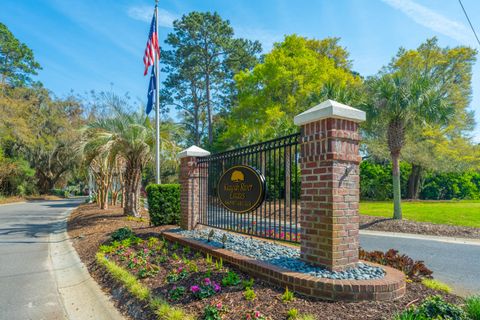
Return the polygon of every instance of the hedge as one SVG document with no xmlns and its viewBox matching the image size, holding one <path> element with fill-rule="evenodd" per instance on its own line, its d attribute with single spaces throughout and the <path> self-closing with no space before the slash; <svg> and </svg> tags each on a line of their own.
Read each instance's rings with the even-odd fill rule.
<svg viewBox="0 0 480 320">
<path fill-rule="evenodd" d="M 148 201 L 148 206 L 151 224 L 155 226 L 171 224 L 178 224 L 180 219 L 180 184 L 149 184 L 146 189 Z"/>
</svg>

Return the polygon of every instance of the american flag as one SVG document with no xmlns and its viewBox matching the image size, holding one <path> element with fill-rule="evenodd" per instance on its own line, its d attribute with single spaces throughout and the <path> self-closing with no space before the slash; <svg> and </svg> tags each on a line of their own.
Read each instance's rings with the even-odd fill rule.
<svg viewBox="0 0 480 320">
<path fill-rule="evenodd" d="M 143 59 L 145 67 L 144 74 L 145 75 L 147 75 L 148 69 L 151 65 L 154 65 L 155 58 L 155 54 L 157 54 L 159 60 L 160 54 L 160 48 L 159 48 L 157 32 L 156 27 L 156 18 L 154 13 L 151 24 L 149 35 L 145 52 Z"/>
</svg>

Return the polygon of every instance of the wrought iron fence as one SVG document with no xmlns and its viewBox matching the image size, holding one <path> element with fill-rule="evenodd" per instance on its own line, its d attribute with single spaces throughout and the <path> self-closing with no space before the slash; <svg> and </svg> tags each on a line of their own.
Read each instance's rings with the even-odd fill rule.
<svg viewBox="0 0 480 320">
<path fill-rule="evenodd" d="M 294 242 L 299 242 L 300 232 L 299 218 L 300 208 L 300 168 L 298 163 L 299 155 L 299 133 L 290 135 L 264 142 L 204 157 L 198 160 L 200 181 L 199 186 L 199 220 L 201 224 L 231 231 L 262 237 Z M 248 165 L 254 167 L 264 175 L 266 182 L 266 199 L 257 209 L 251 212 L 241 214 L 230 211 L 223 206 L 218 196 L 217 185 L 222 173 L 236 165 Z"/>
</svg>

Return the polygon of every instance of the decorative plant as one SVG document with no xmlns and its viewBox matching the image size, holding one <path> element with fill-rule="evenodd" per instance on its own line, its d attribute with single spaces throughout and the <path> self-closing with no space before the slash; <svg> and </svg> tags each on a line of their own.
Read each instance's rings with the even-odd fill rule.
<svg viewBox="0 0 480 320">
<path fill-rule="evenodd" d="M 294 293 L 288 290 L 288 287 L 286 287 L 286 289 L 281 298 L 283 302 L 290 302 L 294 300 Z"/>
<path fill-rule="evenodd" d="M 221 291 L 221 289 L 220 285 L 213 281 L 209 278 L 205 278 L 200 285 L 194 285 L 190 287 L 190 290 L 194 296 L 200 299 L 203 299 L 212 296 L 217 293 Z"/>
<path fill-rule="evenodd" d="M 470 296 L 472 297 L 468 297 L 465 301 L 465 310 L 470 318 L 473 320 L 480 320 L 480 296 Z"/>
<path fill-rule="evenodd" d="M 209 266 L 205 274 L 206 279 L 207 278 L 210 278 L 211 276 L 211 267 Z"/>
<path fill-rule="evenodd" d="M 152 237 L 151 236 L 148 240 L 147 246 L 152 249 L 153 248 L 159 243 L 159 242 L 158 238 Z"/>
<path fill-rule="evenodd" d="M 172 247 L 173 250 L 177 250 L 179 247 L 178 243 L 176 242 L 175 242 Z"/>
<path fill-rule="evenodd" d="M 202 319 L 205 320 L 220 320 L 222 319 L 221 314 L 224 310 L 221 302 L 217 302 L 219 303 L 213 303 L 209 305 L 207 305 L 204 309 L 204 314 Z"/>
<path fill-rule="evenodd" d="M 189 261 L 188 265 L 187 263 L 187 267 L 188 267 L 190 272 L 195 272 L 195 273 L 199 271 L 198 266 L 194 261 Z"/>
<path fill-rule="evenodd" d="M 118 229 L 111 234 L 111 236 L 110 236 L 112 241 L 121 241 L 125 239 L 127 239 L 134 236 L 134 232 L 129 228 L 128 227 L 124 227 L 119 229 Z"/>
<path fill-rule="evenodd" d="M 179 256 L 174 252 L 172 255 L 172 259 L 176 260 L 180 260 Z"/>
<path fill-rule="evenodd" d="M 229 271 L 226 276 L 225 275 L 222 279 L 222 285 L 225 286 L 234 286 L 239 284 L 240 282 L 241 281 L 239 276 L 233 271 Z"/>
<path fill-rule="evenodd" d="M 289 310 L 288 309 L 287 316 L 287 320 L 296 320 L 298 318 L 299 314 L 298 310 L 294 308 L 293 308 Z"/>
<path fill-rule="evenodd" d="M 248 311 L 245 315 L 244 319 L 247 320 L 266 320 L 265 316 L 260 313 L 259 311 L 253 310 L 252 311 Z"/>
<path fill-rule="evenodd" d="M 415 281 L 421 281 L 422 278 L 431 278 L 432 271 L 427 268 L 422 261 L 415 261 L 411 258 L 405 255 L 400 255 L 397 250 L 391 249 L 384 253 L 379 251 L 368 252 L 360 248 L 359 251 L 359 258 L 363 260 L 369 261 L 380 264 L 389 266 L 402 271 L 411 279 Z"/>
<path fill-rule="evenodd" d="M 244 292 L 244 296 L 247 301 L 251 301 L 255 299 L 256 297 L 256 295 L 253 289 L 251 288 L 246 288 Z"/>
<path fill-rule="evenodd" d="M 211 265 L 213 262 L 212 257 L 211 255 L 207 253 L 206 257 L 206 261 L 207 265 Z"/>
<path fill-rule="evenodd" d="M 252 278 L 249 279 L 251 280 L 246 280 L 242 281 L 242 285 L 244 289 L 250 288 L 251 289 L 253 287 L 254 283 L 254 279 Z"/>
<path fill-rule="evenodd" d="M 217 259 L 215 263 L 215 268 L 218 270 L 222 270 L 223 268 L 223 260 L 221 257 L 218 261 Z"/>
<path fill-rule="evenodd" d="M 168 283 L 172 283 L 177 282 L 186 278 L 187 276 L 188 278 L 188 273 L 184 268 L 180 267 L 174 270 L 173 270 L 167 274 L 166 279 Z"/>
<path fill-rule="evenodd" d="M 189 246 L 185 246 L 183 249 L 183 253 L 187 255 L 191 252 L 191 250 Z"/>
<path fill-rule="evenodd" d="M 158 263 L 164 263 L 168 261 L 168 257 L 165 255 L 159 255 L 161 256 L 157 256 L 155 259 L 155 262 Z"/>
<path fill-rule="evenodd" d="M 174 286 L 169 292 L 169 298 L 174 301 L 176 301 L 180 299 L 184 296 L 186 292 L 186 288 L 182 286 Z"/>
</svg>

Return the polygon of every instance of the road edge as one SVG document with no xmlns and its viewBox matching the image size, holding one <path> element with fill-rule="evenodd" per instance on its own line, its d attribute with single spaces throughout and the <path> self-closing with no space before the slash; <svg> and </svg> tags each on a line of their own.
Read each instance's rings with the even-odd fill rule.
<svg viewBox="0 0 480 320">
<path fill-rule="evenodd" d="M 58 232 L 49 234 L 49 256 L 56 284 L 65 312 L 69 320 L 80 320 L 91 319 L 100 320 L 104 319 L 121 320 L 125 320 L 125 318 L 114 305 L 109 296 L 102 291 L 100 286 L 90 275 L 86 267 L 81 260 L 73 245 L 68 233 L 67 226 L 67 220 L 71 213 L 75 208 L 71 208 L 62 213 L 61 226 Z"/>
<path fill-rule="evenodd" d="M 413 239 L 434 241 L 441 242 L 457 244 L 475 245 L 480 246 L 480 239 L 472 239 L 466 238 L 450 237 L 429 235 L 425 235 L 409 233 L 391 232 L 382 231 L 366 230 L 360 230 L 360 235 L 365 235 L 378 236 L 400 238 Z"/>
</svg>

